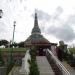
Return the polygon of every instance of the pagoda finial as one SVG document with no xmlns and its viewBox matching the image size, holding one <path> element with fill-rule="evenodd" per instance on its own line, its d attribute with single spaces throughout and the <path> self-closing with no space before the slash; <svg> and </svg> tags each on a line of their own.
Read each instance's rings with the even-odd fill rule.
<svg viewBox="0 0 75 75">
<path fill-rule="evenodd" d="M 38 25 L 37 13 L 37 10 L 35 8 L 35 17 L 34 26 L 37 25 Z"/>
<path fill-rule="evenodd" d="M 34 22 L 34 26 L 32 30 L 32 34 L 38 33 L 41 34 L 41 31 L 38 25 L 38 21 L 37 14 L 37 10 L 35 8 L 35 15 Z"/>
</svg>

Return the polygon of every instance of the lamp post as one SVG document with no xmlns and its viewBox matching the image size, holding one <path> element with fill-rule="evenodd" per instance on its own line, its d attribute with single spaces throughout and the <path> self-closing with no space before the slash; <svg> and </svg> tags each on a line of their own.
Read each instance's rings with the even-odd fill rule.
<svg viewBox="0 0 75 75">
<path fill-rule="evenodd" d="M 16 21 L 14 21 L 14 25 L 12 26 L 14 26 L 13 33 L 12 44 L 12 49 L 10 51 L 10 55 L 9 64 L 13 65 L 14 63 L 13 55 L 13 51 L 14 39 L 15 28 L 16 24 L 15 26 Z"/>
<path fill-rule="evenodd" d="M 15 26 L 16 22 L 17 21 L 14 21 L 14 25 L 12 26 L 14 26 L 13 33 L 12 44 L 12 48 L 11 52 L 12 62 L 14 62 L 13 57 L 13 49 L 14 45 L 13 47 L 14 43 L 14 38 L 15 28 L 16 24 Z"/>
<path fill-rule="evenodd" d="M 15 26 L 16 22 L 15 20 L 14 23 L 13 27 L 14 25 L 13 34 L 12 44 L 14 44 L 14 38 L 15 28 L 16 24 Z"/>
</svg>

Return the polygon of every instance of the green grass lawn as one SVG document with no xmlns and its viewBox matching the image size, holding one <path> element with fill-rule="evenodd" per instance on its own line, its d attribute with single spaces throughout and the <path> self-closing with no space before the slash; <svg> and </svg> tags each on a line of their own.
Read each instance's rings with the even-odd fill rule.
<svg viewBox="0 0 75 75">
<path fill-rule="evenodd" d="M 75 48 L 69 48 L 70 52 L 73 52 L 75 55 Z"/>
<path fill-rule="evenodd" d="M 28 48 L 13 48 L 13 51 L 24 51 L 28 50 Z M 0 48 L 1 51 L 8 51 L 12 50 L 12 48 Z"/>
</svg>

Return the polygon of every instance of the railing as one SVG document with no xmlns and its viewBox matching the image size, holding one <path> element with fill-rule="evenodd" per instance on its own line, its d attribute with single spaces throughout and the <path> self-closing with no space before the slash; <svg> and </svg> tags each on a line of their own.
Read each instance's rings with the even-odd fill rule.
<svg viewBox="0 0 75 75">
<path fill-rule="evenodd" d="M 57 56 L 53 56 L 55 55 L 48 49 L 46 51 L 46 56 L 49 62 L 52 67 L 53 71 L 54 69 L 55 75 L 71 75 L 67 70 L 62 64 L 56 57 Z"/>
</svg>

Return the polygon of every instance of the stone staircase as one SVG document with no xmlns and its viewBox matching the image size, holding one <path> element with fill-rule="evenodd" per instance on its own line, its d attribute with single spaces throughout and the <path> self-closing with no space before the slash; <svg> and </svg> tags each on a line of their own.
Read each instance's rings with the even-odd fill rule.
<svg viewBox="0 0 75 75">
<path fill-rule="evenodd" d="M 50 64 L 49 64 L 47 59 L 46 56 L 37 56 L 36 58 L 38 66 L 40 73 L 40 75 L 55 75 L 55 71 L 54 73 Z M 20 70 L 21 67 L 17 66 L 13 67 L 13 68 L 9 74 L 10 75 L 23 75 L 25 74 L 20 74 L 19 70 Z M 65 62 L 62 62 L 62 63 L 65 67 L 70 73 L 71 75 L 75 75 L 75 70 L 71 67 Z M 55 65 L 54 67 L 56 68 Z M 60 73 L 59 75 L 61 75 Z M 51 60 L 51 62 L 52 62 L 52 61 Z M 58 75 L 58 74 L 57 73 L 57 75 Z"/>
<path fill-rule="evenodd" d="M 44 56 L 38 56 L 36 57 L 39 70 L 40 71 L 40 75 L 55 75 L 49 63 L 48 62 L 46 57 Z"/>
</svg>

